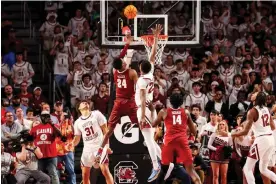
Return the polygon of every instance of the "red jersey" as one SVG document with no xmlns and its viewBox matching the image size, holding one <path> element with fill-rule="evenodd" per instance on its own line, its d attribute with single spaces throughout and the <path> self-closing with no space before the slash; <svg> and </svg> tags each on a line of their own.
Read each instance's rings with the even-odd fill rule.
<svg viewBox="0 0 276 184">
<path fill-rule="evenodd" d="M 53 127 L 49 124 L 42 124 L 42 123 L 36 126 L 31 129 L 30 133 L 34 138 L 34 142 L 36 146 L 38 146 L 43 154 L 43 158 L 49 158 L 56 157 L 57 155 L 56 144 L 54 135 L 54 131 Z"/>
<path fill-rule="evenodd" d="M 167 111 L 167 115 L 164 121 L 165 127 L 165 131 L 164 144 L 167 144 L 173 140 L 177 138 L 182 137 L 186 139 L 188 144 L 187 133 L 187 116 L 185 112 L 185 109 L 181 108 L 176 109 L 170 108 L 168 108 Z"/>
<path fill-rule="evenodd" d="M 135 90 L 135 85 L 134 81 L 130 79 L 129 74 L 130 69 L 126 69 L 125 71 L 121 72 L 120 72 L 117 70 L 115 70 L 114 75 L 114 81 L 116 85 L 116 98 L 130 99 L 134 98 Z"/>
</svg>

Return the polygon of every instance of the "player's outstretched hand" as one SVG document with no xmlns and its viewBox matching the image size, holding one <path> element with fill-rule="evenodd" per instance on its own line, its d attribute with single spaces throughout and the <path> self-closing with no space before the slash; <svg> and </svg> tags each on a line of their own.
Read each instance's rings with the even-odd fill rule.
<svg viewBox="0 0 276 184">
<path fill-rule="evenodd" d="M 154 36 L 159 36 L 161 32 L 163 29 L 161 24 L 156 24 L 155 28 L 152 28 L 152 32 Z"/>
<path fill-rule="evenodd" d="M 107 154 L 112 154 L 114 152 L 110 149 L 112 148 L 107 148 Z"/>
<path fill-rule="evenodd" d="M 126 36 L 126 44 L 130 44 L 133 40 L 133 38 L 129 32 L 128 34 L 126 34 L 125 38 Z"/>
</svg>

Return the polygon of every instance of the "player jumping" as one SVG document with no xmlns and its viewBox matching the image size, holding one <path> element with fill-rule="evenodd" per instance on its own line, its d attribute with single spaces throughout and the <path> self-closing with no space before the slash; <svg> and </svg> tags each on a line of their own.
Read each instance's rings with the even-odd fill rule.
<svg viewBox="0 0 276 184">
<path fill-rule="evenodd" d="M 271 157 L 274 152 L 274 148 L 275 144 L 274 138 L 272 134 L 272 130 L 274 130 L 275 126 L 272 118 L 268 109 L 265 105 L 266 101 L 266 94 L 260 91 L 257 95 L 255 102 L 254 107 L 248 111 L 246 121 L 244 122 L 245 128 L 241 131 L 232 133 L 232 137 L 236 137 L 243 136 L 247 135 L 249 131 L 253 128 L 255 139 L 253 144 L 251 147 L 245 164 L 243 170 L 248 184 L 255 184 L 255 179 L 253 173 L 254 168 L 257 161 L 260 161 L 259 167 L 261 174 L 262 174 L 271 180 L 275 183 L 276 181 L 276 174 L 269 170 L 268 167 Z"/>
<path fill-rule="evenodd" d="M 157 143 L 155 142 L 154 138 L 154 134 L 155 130 L 151 124 L 155 120 L 157 115 L 155 109 L 152 112 L 149 107 L 149 104 L 151 104 L 153 99 L 154 79 L 153 73 L 154 69 L 155 57 L 157 48 L 158 36 L 162 30 L 162 26 L 158 24 L 154 29 L 152 29 L 154 37 L 154 43 L 150 57 L 150 62 L 146 60 L 142 60 L 139 65 L 141 75 L 138 80 L 136 84 L 135 100 L 137 107 L 138 105 L 137 115 L 141 131 L 145 140 L 153 166 L 152 172 L 149 178 L 148 177 L 148 182 L 151 182 L 157 178 L 160 171 L 161 170 L 160 165 L 158 162 L 158 158 L 161 159 L 161 150 Z"/>
<path fill-rule="evenodd" d="M 90 184 L 90 170 L 93 165 L 96 169 L 99 165 L 94 165 L 94 161 L 96 157 L 96 154 L 101 145 L 104 135 L 107 131 L 106 119 L 103 114 L 99 111 L 90 111 L 90 107 L 88 102 L 82 101 L 79 106 L 79 110 L 82 116 L 78 118 L 75 122 L 74 127 L 75 136 L 73 142 L 74 146 L 78 145 L 82 135 L 84 146 L 81 158 L 81 162 L 82 174 L 83 184 Z M 109 170 L 108 163 L 108 155 L 112 152 L 110 148 L 106 146 L 100 159 L 100 168 L 106 180 L 106 184 L 114 184 L 113 178 Z"/>
<path fill-rule="evenodd" d="M 183 103 L 183 96 L 180 94 L 172 94 L 170 97 L 170 102 L 173 108 L 162 109 L 158 114 L 158 118 L 154 121 L 153 126 L 155 127 L 164 121 L 166 132 L 164 138 L 164 145 L 162 149 L 162 161 L 161 159 L 162 167 L 162 172 L 157 180 L 161 182 L 169 177 L 171 172 L 174 167 L 173 163 L 176 155 L 176 164 L 180 165 L 184 165 L 194 184 L 201 184 L 200 178 L 195 171 L 193 165 L 193 160 L 191 151 L 189 147 L 188 139 L 186 134 L 187 130 L 187 124 L 191 133 L 196 134 L 196 129 L 188 111 L 180 107 Z M 184 178 L 186 177 L 181 177 L 186 175 L 184 168 L 180 167 L 178 172 L 181 176 L 178 178 Z M 185 182 L 190 182 L 188 181 L 182 181 Z"/>
</svg>

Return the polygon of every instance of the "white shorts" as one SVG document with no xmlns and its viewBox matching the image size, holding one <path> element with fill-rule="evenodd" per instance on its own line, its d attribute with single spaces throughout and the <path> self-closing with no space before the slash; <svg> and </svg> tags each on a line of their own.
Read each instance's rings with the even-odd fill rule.
<svg viewBox="0 0 276 184">
<path fill-rule="evenodd" d="M 151 111 L 150 110 L 147 106 L 146 108 L 145 113 L 145 119 L 149 126 L 151 126 L 148 128 L 152 127 L 152 125 L 153 121 L 157 118 L 157 114 L 155 109 L 153 112 Z M 138 107 L 137 114 L 138 122 L 140 122 L 141 118 L 141 107 Z"/>
<path fill-rule="evenodd" d="M 94 166 L 95 159 L 99 148 L 101 147 L 99 146 L 100 147 L 96 147 L 92 149 L 90 150 L 92 151 L 87 152 L 83 152 L 81 158 L 81 166 L 88 167 L 92 168 L 90 167 Z M 108 161 L 108 156 L 106 152 L 107 151 L 107 147 L 106 146 L 103 150 L 101 157 L 100 164 L 103 164 L 108 163 L 109 159 Z"/>
<path fill-rule="evenodd" d="M 256 137 L 253 144 L 250 149 L 248 158 L 249 157 L 253 159 L 259 160 L 262 159 L 271 159 L 272 154 L 276 151 L 275 150 L 274 137 L 271 135 L 264 135 L 262 136 Z"/>
</svg>

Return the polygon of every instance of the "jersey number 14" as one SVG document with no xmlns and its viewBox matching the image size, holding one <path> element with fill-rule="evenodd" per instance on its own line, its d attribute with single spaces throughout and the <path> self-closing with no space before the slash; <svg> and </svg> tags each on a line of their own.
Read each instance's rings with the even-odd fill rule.
<svg viewBox="0 0 276 184">
<path fill-rule="evenodd" d="M 179 124 L 180 126 L 182 122 L 181 118 L 181 115 L 173 115 L 173 125 Z"/>
</svg>

